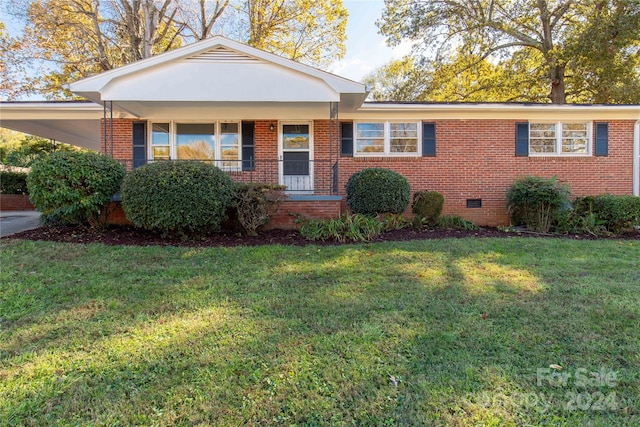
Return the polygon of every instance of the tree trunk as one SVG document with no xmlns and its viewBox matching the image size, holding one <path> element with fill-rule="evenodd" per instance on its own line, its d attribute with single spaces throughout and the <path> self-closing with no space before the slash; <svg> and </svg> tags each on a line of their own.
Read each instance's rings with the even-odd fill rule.
<svg viewBox="0 0 640 427">
<path fill-rule="evenodd" d="M 565 82 L 564 78 L 565 66 L 563 65 L 550 65 L 550 71 L 551 91 L 549 95 L 549 98 L 553 104 L 566 104 Z"/>
</svg>

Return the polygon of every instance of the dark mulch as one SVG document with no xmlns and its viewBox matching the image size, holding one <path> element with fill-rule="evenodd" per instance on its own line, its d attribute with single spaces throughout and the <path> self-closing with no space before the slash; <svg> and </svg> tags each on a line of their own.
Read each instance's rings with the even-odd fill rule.
<svg viewBox="0 0 640 427">
<path fill-rule="evenodd" d="M 332 241 L 324 242 L 311 242 L 307 240 L 296 231 L 288 230 L 272 230 L 264 231 L 258 236 L 248 236 L 235 233 L 221 233 L 192 240 L 178 240 L 163 238 L 158 234 L 127 226 L 114 226 L 101 231 L 79 226 L 54 226 L 52 227 L 43 227 L 14 234 L 10 238 L 15 239 L 38 240 L 87 244 L 92 243 L 101 243 L 109 245 L 209 247 L 255 246 L 269 244 L 275 244 L 301 246 L 310 244 L 323 245 L 336 245 L 341 243 Z M 410 229 L 394 231 L 383 233 L 373 241 L 376 242 L 420 240 L 427 239 L 500 237 L 498 238 L 524 237 L 552 237 L 590 240 L 599 238 L 591 235 L 544 235 L 522 231 L 502 231 L 495 228 L 482 228 L 474 231 L 454 230 L 416 230 Z M 610 238 L 640 240 L 640 231 L 619 235 Z"/>
</svg>

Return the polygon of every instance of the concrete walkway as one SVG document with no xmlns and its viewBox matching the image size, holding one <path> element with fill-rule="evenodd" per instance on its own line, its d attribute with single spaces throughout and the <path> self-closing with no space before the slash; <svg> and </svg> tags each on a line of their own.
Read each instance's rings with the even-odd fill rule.
<svg viewBox="0 0 640 427">
<path fill-rule="evenodd" d="M 32 229 L 37 228 L 41 225 L 40 216 L 40 212 L 36 211 L 0 211 L 0 237 L 6 237 L 19 232 Z"/>
</svg>

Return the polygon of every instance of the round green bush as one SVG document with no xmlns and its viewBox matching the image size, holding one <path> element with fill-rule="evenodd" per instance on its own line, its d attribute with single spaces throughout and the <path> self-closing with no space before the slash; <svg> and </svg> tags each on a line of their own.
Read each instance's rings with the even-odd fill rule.
<svg viewBox="0 0 640 427">
<path fill-rule="evenodd" d="M 443 209 L 444 197 L 441 193 L 433 191 L 419 191 L 414 194 L 414 198 L 412 206 L 412 210 L 415 215 L 426 222 L 429 225 L 436 225 Z"/>
<path fill-rule="evenodd" d="M 219 230 L 221 224 L 226 218 L 226 212 L 232 204 L 235 193 L 235 185 L 229 176 L 217 167 L 206 163 L 194 161 L 178 162 L 156 162 L 135 169 L 126 176 L 122 186 L 122 207 L 127 217 L 135 226 L 149 230 L 159 231 L 164 237 L 187 237 Z"/>
<path fill-rule="evenodd" d="M 114 159 L 95 152 L 83 151 L 61 151 L 53 153 L 34 162 L 27 177 L 27 185 L 31 201 L 37 209 L 43 213 L 43 219 L 47 222 L 55 222 L 73 224 L 79 224 L 87 221 L 92 225 L 98 225 L 104 217 L 104 208 L 110 201 L 113 195 L 119 191 L 125 172 L 124 167 Z"/>
<path fill-rule="evenodd" d="M 393 213 L 398 214 L 404 212 L 409 203 L 410 197 L 410 187 L 406 178 L 395 172 L 387 169 L 379 168 L 368 168 L 355 173 L 350 177 L 346 185 L 347 199 L 347 203 L 352 212 L 367 215 L 377 215 L 383 213 Z"/>
</svg>

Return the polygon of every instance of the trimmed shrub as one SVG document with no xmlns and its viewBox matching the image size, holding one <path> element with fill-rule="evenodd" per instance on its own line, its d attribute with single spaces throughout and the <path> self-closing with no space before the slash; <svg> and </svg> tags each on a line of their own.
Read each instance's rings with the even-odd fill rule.
<svg viewBox="0 0 640 427">
<path fill-rule="evenodd" d="M 574 232 L 589 232 L 593 234 L 620 233 L 640 225 L 640 197 L 634 196 L 617 196 L 608 194 L 604 194 L 593 197 L 580 197 L 575 200 L 574 207 L 571 217 L 569 231 Z"/>
<path fill-rule="evenodd" d="M 353 174 L 349 179 L 346 185 L 347 203 L 350 209 L 355 213 L 374 216 L 384 213 L 402 213 L 407 208 L 410 198 L 410 187 L 406 178 L 395 172 L 387 169 L 377 168 L 367 168 Z"/>
<path fill-rule="evenodd" d="M 20 172 L 8 171 L 2 170 L 4 171 L 0 171 L 0 193 L 5 194 L 15 194 L 17 195 L 28 194 L 28 190 L 27 183 L 26 179 L 28 174 L 25 172 Z"/>
<path fill-rule="evenodd" d="M 156 162 L 134 169 L 125 178 L 122 187 L 122 207 L 127 217 L 135 226 L 149 230 L 159 231 L 164 237 L 178 237 L 183 238 L 218 231 L 222 222 L 226 219 L 227 209 L 231 207 L 234 199 L 236 186 L 229 176 L 216 166 L 196 161 L 177 161 L 175 162 Z"/>
<path fill-rule="evenodd" d="M 414 195 L 412 210 L 421 223 L 432 226 L 436 225 L 443 209 L 444 197 L 441 193 L 433 191 L 417 191 Z"/>
<path fill-rule="evenodd" d="M 42 212 L 45 222 L 54 222 L 72 224 L 80 224 L 88 221 L 93 226 L 103 224 L 106 217 L 105 207 L 119 190 L 125 173 L 124 167 L 114 159 L 95 152 L 81 151 L 59 151 L 37 160 L 31 167 L 31 171 L 27 177 L 27 185 L 31 201 L 37 209 Z"/>
<path fill-rule="evenodd" d="M 525 224 L 528 229 L 537 232 L 545 232 L 549 231 L 552 219 L 559 211 L 570 207 L 569 197 L 569 190 L 567 186 L 558 182 L 555 176 L 549 179 L 535 176 L 528 176 L 515 181 L 507 192 L 507 208 L 514 224 Z"/>
<path fill-rule="evenodd" d="M 340 242 L 367 242 L 372 240 L 382 232 L 384 227 L 383 223 L 372 217 L 361 214 L 344 214 L 337 218 L 321 220 L 311 220 L 300 218 L 296 221 L 303 223 L 299 231 L 307 240 L 334 240 Z"/>
<path fill-rule="evenodd" d="M 240 225 L 247 234 L 251 236 L 258 236 L 258 229 L 263 226 L 268 222 L 270 217 L 278 208 L 286 196 L 283 191 L 286 189 L 286 186 L 274 184 L 262 183 L 249 183 L 247 184 L 238 184 L 236 188 L 234 205 L 236 210 L 236 216 Z"/>
</svg>

